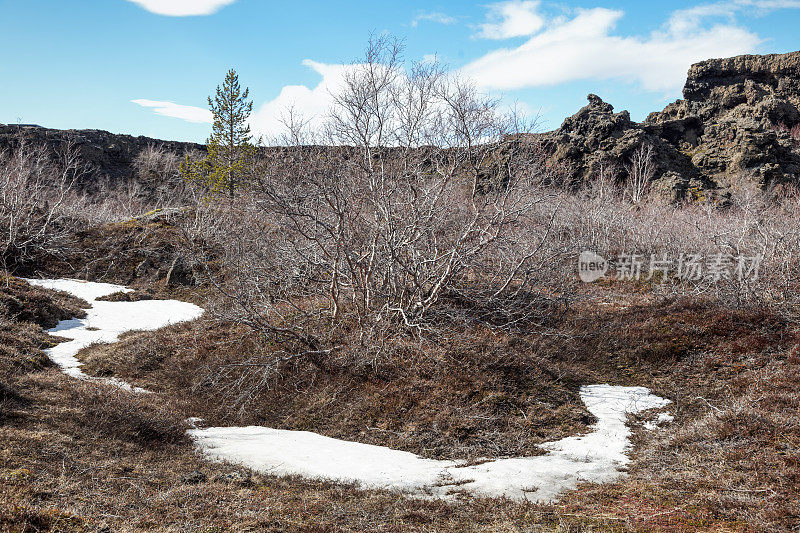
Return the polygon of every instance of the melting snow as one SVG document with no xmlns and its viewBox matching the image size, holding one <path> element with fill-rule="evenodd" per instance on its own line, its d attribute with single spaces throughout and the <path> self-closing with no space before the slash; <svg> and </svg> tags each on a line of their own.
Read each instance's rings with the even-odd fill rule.
<svg viewBox="0 0 800 533">
<path fill-rule="evenodd" d="M 120 291 L 127 292 L 132 290 L 122 286 L 104 283 L 85 282 L 77 280 L 49 280 L 27 279 L 30 284 L 50 289 L 65 291 L 88 302 L 92 307 L 86 310 L 87 316 L 81 319 L 76 318 L 62 321 L 47 332 L 70 339 L 44 351 L 68 375 L 81 379 L 94 379 L 112 384 L 128 390 L 139 392 L 147 392 L 116 378 L 91 378 L 80 369 L 81 363 L 75 356 L 82 349 L 94 343 L 112 343 L 118 341 L 120 335 L 128 331 L 139 330 L 153 330 L 172 324 L 197 318 L 204 312 L 201 308 L 190 303 L 172 300 L 146 300 L 131 302 L 115 302 L 97 301 L 97 299 Z"/>
<path fill-rule="evenodd" d="M 548 454 L 534 457 L 503 458 L 469 466 L 457 462 L 426 459 L 410 453 L 383 447 L 335 439 L 308 432 L 280 430 L 261 427 L 213 427 L 188 431 L 201 450 L 210 458 L 238 463 L 265 473 L 280 475 L 294 475 L 357 483 L 369 488 L 397 489 L 420 497 L 450 497 L 462 491 L 477 495 L 543 502 L 553 500 L 563 491 L 575 488 L 580 481 L 600 483 L 610 481 L 620 475 L 620 469 L 629 462 L 626 452 L 630 446 L 630 431 L 625 423 L 627 415 L 665 406 L 670 401 L 651 394 L 647 388 L 603 385 L 582 386 L 581 396 L 588 409 L 598 419 L 588 435 L 570 437 L 541 445 Z"/>
<path fill-rule="evenodd" d="M 674 416 L 668 412 L 658 414 L 656 419 L 644 423 L 643 426 L 645 429 L 652 430 L 656 429 L 662 425 L 674 421 Z"/>
<path fill-rule="evenodd" d="M 561 492 L 575 488 L 579 482 L 608 482 L 621 475 L 620 469 L 629 463 L 630 430 L 626 425 L 627 415 L 667 405 L 670 401 L 651 394 L 647 388 L 603 385 L 581 387 L 581 398 L 597 420 L 589 434 L 570 437 L 541 445 L 546 454 L 533 457 L 502 458 L 471 465 L 459 462 L 425 459 L 411 453 L 383 447 L 335 439 L 308 432 L 280 430 L 263 427 L 224 427 L 196 428 L 202 419 L 194 418 L 188 421 L 193 428 L 188 432 L 207 456 L 215 460 L 235 462 L 268 474 L 294 475 L 357 483 L 365 487 L 400 490 L 417 497 L 449 498 L 461 493 L 544 502 L 554 500 Z M 155 300 L 131 302 L 112 302 L 96 301 L 101 297 L 129 289 L 117 285 L 69 280 L 28 280 L 31 284 L 67 292 L 88 301 L 87 318 L 62 321 L 48 332 L 71 339 L 45 351 L 68 375 L 81 379 L 98 379 L 132 391 L 146 392 L 118 379 L 91 378 L 82 371 L 75 355 L 90 344 L 116 342 L 123 332 L 135 330 L 154 330 L 169 324 L 195 319 L 204 312 L 201 308 L 187 302 Z M 671 415 L 662 412 L 656 423 L 671 421 Z"/>
</svg>

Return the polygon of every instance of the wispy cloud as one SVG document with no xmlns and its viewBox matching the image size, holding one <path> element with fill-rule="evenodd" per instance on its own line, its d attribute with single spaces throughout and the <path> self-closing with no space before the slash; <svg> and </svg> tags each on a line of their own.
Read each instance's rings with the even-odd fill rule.
<svg viewBox="0 0 800 533">
<path fill-rule="evenodd" d="M 489 5 L 487 21 L 479 26 L 478 37 L 489 39 L 506 39 L 531 35 L 540 30 L 544 24 L 544 19 L 538 12 L 540 2 L 536 0 L 510 0 Z"/>
<path fill-rule="evenodd" d="M 417 15 L 414 18 L 410 23 L 411 27 L 417 27 L 420 22 L 429 22 L 447 25 L 457 24 L 458 19 L 441 12 L 422 12 Z"/>
<path fill-rule="evenodd" d="M 198 107 L 184 105 L 166 101 L 157 101 L 145 99 L 137 99 L 131 101 L 143 107 L 152 108 L 156 114 L 179 119 L 194 123 L 213 123 L 213 116 L 210 110 Z"/>
<path fill-rule="evenodd" d="M 704 10 L 677 12 L 658 30 L 643 36 L 628 36 L 615 33 L 617 23 L 624 15 L 623 11 L 601 8 L 576 10 L 571 17 L 547 18 L 539 13 L 534 13 L 543 20 L 542 30 L 536 32 L 524 43 L 515 47 L 494 50 L 466 65 L 462 71 L 484 88 L 506 90 L 555 85 L 582 79 L 617 79 L 629 82 L 637 82 L 648 91 L 661 92 L 674 91 L 682 86 L 688 67 L 694 62 L 712 57 L 724 57 L 755 51 L 761 40 L 756 34 L 730 21 L 726 23 L 704 24 L 706 16 L 726 14 L 722 6 L 715 5 Z M 512 20 L 504 20 L 500 26 L 508 28 L 514 25 Z M 498 32 L 509 37 L 523 30 Z M 518 15 L 527 21 L 528 15 Z"/>
<path fill-rule="evenodd" d="M 233 3 L 237 0 L 126 0 L 134 3 L 151 12 L 156 14 L 168 16 L 188 16 L 209 15 L 214 13 L 223 7 Z"/>
<path fill-rule="evenodd" d="M 668 22 L 669 27 L 674 31 L 685 31 L 697 27 L 708 19 L 723 18 L 729 23 L 733 23 L 738 15 L 745 13 L 753 15 L 763 15 L 776 10 L 785 9 L 795 9 L 800 8 L 800 0 L 723 0 L 716 2 L 698 5 L 675 11 L 671 16 Z"/>
</svg>

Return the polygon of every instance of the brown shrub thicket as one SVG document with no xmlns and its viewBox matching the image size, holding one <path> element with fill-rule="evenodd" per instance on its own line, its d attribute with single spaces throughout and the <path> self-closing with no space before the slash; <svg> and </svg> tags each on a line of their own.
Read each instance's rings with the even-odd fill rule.
<svg viewBox="0 0 800 533">
<path fill-rule="evenodd" d="M 32 144 L 19 135 L 10 149 L 0 152 L 0 270 L 14 273 L 64 275 L 98 278 L 113 275 L 117 281 L 125 282 L 139 274 L 131 270 L 120 277 L 117 272 L 98 272 L 93 263 L 117 264 L 119 257 L 110 256 L 134 251 L 140 256 L 137 265 L 153 253 L 156 257 L 147 264 L 161 261 L 160 249 L 177 247 L 179 239 L 160 235 L 161 230 L 170 227 L 169 219 L 182 216 L 183 210 L 198 203 L 199 192 L 189 188 L 177 174 L 178 155 L 161 147 L 150 145 L 140 152 L 134 162 L 134 174 L 127 179 L 115 181 L 94 174 L 94 170 L 82 162 L 75 146 L 69 142 L 54 151 L 45 144 Z M 139 226 L 145 229 L 123 242 L 120 235 Z M 75 185 L 82 181 L 93 180 L 89 193 Z M 153 268 L 167 271 L 170 265 L 155 264 Z M 174 256 L 165 259 L 171 263 Z M 128 223 L 131 228 L 118 223 Z"/>
<path fill-rule="evenodd" d="M 795 214 L 800 206 L 800 197 L 793 188 L 762 190 L 744 176 L 732 189 L 725 203 L 700 202 L 669 203 L 654 195 L 635 205 L 625 200 L 625 193 L 616 187 L 605 184 L 591 185 L 577 194 L 561 193 L 563 205 L 556 219 L 556 231 L 568 235 L 574 249 L 594 251 L 609 259 L 624 255 L 636 254 L 641 262 L 641 280 L 659 296 L 683 295 L 717 300 L 730 305 L 768 305 L 786 310 L 798 305 L 797 293 L 800 270 L 797 260 L 797 252 L 800 248 L 800 220 Z M 687 261 L 692 254 L 703 258 L 703 273 L 694 280 L 689 276 L 677 277 L 676 262 L 682 258 Z M 651 260 L 659 261 L 666 258 L 673 263 L 666 275 L 648 279 Z M 716 277 L 709 268 L 709 262 L 722 258 L 725 268 Z M 738 258 L 760 258 L 756 261 L 747 260 L 738 273 Z"/>
<path fill-rule="evenodd" d="M 384 38 L 372 42 L 363 61 L 347 74 L 322 137 L 308 137 L 301 127 L 303 120 L 286 120 L 295 127 L 284 140 L 290 145 L 269 151 L 246 191 L 235 201 L 200 204 L 194 223 L 186 228 L 189 242 L 204 263 L 209 247 L 222 257 L 225 279 L 212 279 L 226 298 L 226 317 L 293 344 L 286 357 L 302 354 L 321 363 L 346 343 L 330 335 L 336 330 L 373 356 L 394 335 L 423 335 L 446 322 L 479 322 L 500 328 L 541 321 L 566 298 L 560 277 L 553 276 L 569 247 L 551 232 L 559 202 L 546 184 L 554 181 L 536 138 L 527 135 L 519 117 L 503 114 L 496 103 L 478 93 L 468 82 L 448 77 L 434 64 L 413 65 L 408 76 L 401 71 L 398 45 Z M 328 338 L 317 332 L 322 325 Z"/>
<path fill-rule="evenodd" d="M 564 190 L 560 174 L 548 165 L 546 152 L 528 126 L 463 80 L 451 77 L 430 62 L 402 68 L 399 45 L 386 38 L 373 39 L 363 60 L 348 70 L 324 130 L 308 132 L 305 119 L 290 113 L 284 118 L 288 131 L 280 146 L 265 151 L 235 202 L 223 199 L 202 201 L 182 227 L 194 265 L 206 268 L 207 279 L 223 298 L 208 304 L 220 319 L 248 326 L 281 346 L 271 357 L 256 355 L 220 372 L 239 372 L 258 389 L 286 362 L 301 357 L 330 373 L 343 366 L 377 368 L 398 343 L 411 339 L 444 341 L 462 326 L 480 324 L 493 329 L 534 329 L 553 321 L 575 293 L 577 257 L 582 250 L 593 250 L 609 259 L 634 254 L 640 262 L 639 279 L 629 280 L 630 286 L 658 297 L 687 296 L 735 305 L 775 306 L 785 311 L 798 303 L 796 251 L 800 245 L 800 222 L 794 214 L 800 200 L 787 189 L 763 192 L 743 176 L 724 202 L 713 202 L 697 190 L 691 201 L 670 204 L 652 193 L 649 185 L 654 176 L 653 148 L 644 144 L 627 164 L 628 180 L 617 184 L 611 164 L 581 190 Z M 680 277 L 675 263 L 694 256 L 702 258 L 704 270 L 716 256 L 727 265 L 715 276 Z M 650 260 L 669 259 L 673 269 L 650 278 Z"/>
<path fill-rule="evenodd" d="M 160 145 L 148 144 L 133 158 L 131 175 L 121 180 L 97 179 L 94 194 L 81 197 L 81 203 L 76 208 L 78 217 L 93 227 L 109 223 L 121 222 L 160 210 L 175 210 L 196 204 L 198 200 L 199 191 L 193 190 L 178 173 L 181 155 Z M 190 153 L 189 157 L 196 158 L 198 154 Z"/>
<path fill-rule="evenodd" d="M 70 214 L 68 206 L 75 180 L 85 170 L 73 146 L 69 144 L 54 157 L 42 145 L 30 145 L 21 136 L 15 149 L 0 152 L 0 266 L 6 270 L 31 261 L 46 254 L 57 254 L 63 249 L 72 229 L 69 223 Z"/>
</svg>

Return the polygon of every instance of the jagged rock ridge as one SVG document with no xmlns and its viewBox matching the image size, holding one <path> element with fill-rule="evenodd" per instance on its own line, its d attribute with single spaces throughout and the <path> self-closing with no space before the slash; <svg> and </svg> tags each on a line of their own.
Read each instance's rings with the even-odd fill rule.
<svg viewBox="0 0 800 533">
<path fill-rule="evenodd" d="M 800 175 L 800 51 L 786 54 L 748 55 L 703 61 L 690 68 L 683 93 L 684 98 L 668 105 L 663 111 L 653 113 L 642 123 L 633 122 L 627 110 L 615 114 L 613 106 L 594 95 L 589 95 L 589 104 L 567 119 L 559 129 L 539 136 L 554 166 L 563 167 L 574 182 L 585 182 L 605 168 L 619 181 L 625 177 L 625 166 L 638 148 L 645 144 L 653 146 L 655 167 L 654 184 L 656 189 L 675 199 L 681 198 L 689 189 L 713 191 L 715 196 L 723 196 L 731 185 L 742 179 L 752 179 L 762 186 L 797 182 Z M 32 126 L 0 126 L 0 150 L 9 147 L 20 134 L 32 142 L 44 142 L 53 150 L 70 139 L 75 142 L 84 160 L 96 169 L 88 184 L 100 175 L 117 181 L 133 177 L 133 161 L 137 153 L 151 143 L 179 153 L 194 149 L 204 150 L 202 145 L 112 134 L 97 130 L 55 130 Z"/>
<path fill-rule="evenodd" d="M 34 125 L 0 125 L 0 151 L 11 148 L 18 143 L 20 137 L 30 143 L 43 143 L 54 153 L 66 146 L 68 142 L 72 142 L 83 162 L 87 163 L 93 172 L 81 177 L 80 187 L 90 190 L 98 178 L 107 178 L 112 181 L 119 181 L 131 178 L 134 174 L 133 165 L 136 155 L 149 145 L 154 145 L 179 154 L 192 150 L 206 150 L 203 145 L 185 142 L 159 140 L 141 136 L 135 137 L 130 135 L 116 134 L 100 130 L 64 130 L 50 129 Z"/>
<path fill-rule="evenodd" d="M 598 174 L 602 165 L 615 165 L 618 180 L 624 176 L 624 166 L 641 143 L 649 143 L 654 147 L 656 168 L 655 181 L 658 188 L 678 198 L 691 187 L 716 190 L 717 194 L 723 194 L 734 183 L 742 179 L 751 179 L 764 186 L 796 181 L 800 175 L 800 51 L 787 54 L 755 56 L 750 55 L 704 61 L 690 67 L 684 90 L 684 99 L 668 105 L 663 111 L 652 113 L 642 124 L 631 122 L 628 112 L 613 113 L 613 107 L 594 95 L 589 95 L 589 104 L 564 122 L 558 130 L 543 135 L 554 162 L 568 165 L 573 171 L 573 177 L 582 182 Z"/>
</svg>

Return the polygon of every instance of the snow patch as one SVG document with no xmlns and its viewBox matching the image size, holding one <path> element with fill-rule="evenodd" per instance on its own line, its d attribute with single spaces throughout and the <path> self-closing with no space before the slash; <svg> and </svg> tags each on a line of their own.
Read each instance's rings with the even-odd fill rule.
<svg viewBox="0 0 800 533">
<path fill-rule="evenodd" d="M 238 463 L 265 473 L 279 475 L 298 475 L 344 482 L 355 482 L 365 487 L 399 490 L 418 498 L 450 498 L 463 494 L 545 502 L 555 500 L 561 492 L 575 488 L 579 482 L 608 482 L 621 475 L 620 469 L 629 463 L 630 430 L 626 425 L 627 415 L 665 406 L 670 401 L 651 394 L 647 388 L 603 385 L 581 387 L 581 398 L 597 420 L 587 435 L 570 437 L 541 445 L 546 454 L 534 457 L 498 458 L 477 464 L 427 459 L 400 450 L 331 438 L 310 432 L 282 430 L 256 426 L 199 428 L 203 419 L 188 418 L 189 432 L 199 449 L 210 459 Z M 61 321 L 50 333 L 72 339 L 44 351 L 68 375 L 81 379 L 105 382 L 136 392 L 147 392 L 118 379 L 91 378 L 83 372 L 75 355 L 90 344 L 117 342 L 122 333 L 134 330 L 154 330 L 167 325 L 195 319 L 203 313 L 203 309 L 190 303 L 171 300 L 153 300 L 130 302 L 103 302 L 96 299 L 121 291 L 131 291 L 123 286 L 74 280 L 27 280 L 30 284 L 67 292 L 90 302 L 86 318 Z M 654 424 L 672 421 L 670 413 L 661 413 Z"/>
<path fill-rule="evenodd" d="M 190 417 L 185 420 L 185 421 L 187 425 L 191 428 L 195 429 L 204 424 L 204 419 L 200 417 Z"/>
<path fill-rule="evenodd" d="M 26 279 L 29 284 L 51 289 L 63 291 L 85 300 L 91 305 L 85 318 L 76 318 L 60 321 L 56 327 L 47 331 L 52 334 L 70 339 L 44 351 L 66 374 L 79 379 L 101 381 L 135 392 L 148 392 L 116 378 L 93 378 L 85 374 L 80 368 L 82 364 L 75 356 L 82 349 L 92 344 L 117 342 L 122 334 L 129 331 L 150 331 L 175 323 L 192 320 L 202 315 L 203 309 L 191 303 L 172 300 L 146 300 L 131 302 L 112 302 L 100 301 L 96 299 L 118 292 L 129 292 L 133 290 L 119 285 L 66 279 L 54 280 Z"/>
<path fill-rule="evenodd" d="M 665 412 L 659 414 L 655 419 L 644 423 L 643 427 L 648 430 L 652 430 L 656 429 L 662 425 L 674 421 L 674 417 L 670 412 Z"/>
<path fill-rule="evenodd" d="M 395 489 L 420 497 L 450 498 L 460 493 L 542 502 L 553 501 L 561 492 L 575 488 L 579 482 L 609 482 L 620 475 L 620 468 L 629 463 L 626 452 L 630 446 L 630 430 L 626 425 L 627 415 L 667 405 L 670 401 L 651 394 L 647 388 L 603 385 L 582 386 L 581 396 L 588 409 L 597 419 L 588 435 L 570 437 L 541 445 L 547 455 L 497 459 L 472 466 L 458 462 L 426 459 L 411 453 L 373 445 L 335 439 L 308 432 L 282 430 L 256 426 L 244 427 L 213 427 L 188 431 L 201 451 L 209 458 L 241 464 L 267 474 L 282 475 L 298 475 L 344 482 L 356 482 L 367 488 Z"/>
</svg>

